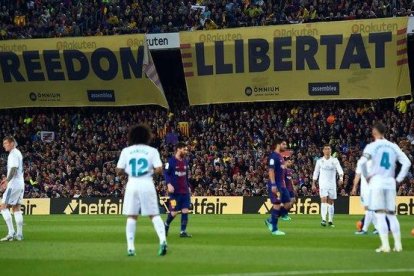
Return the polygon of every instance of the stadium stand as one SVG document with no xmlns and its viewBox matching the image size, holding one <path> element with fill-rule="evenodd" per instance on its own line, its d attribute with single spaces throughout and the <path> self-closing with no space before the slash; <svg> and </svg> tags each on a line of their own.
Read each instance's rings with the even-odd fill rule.
<svg viewBox="0 0 414 276">
<path fill-rule="evenodd" d="M 207 29 L 230 28 L 248 26 L 255 26 L 302 23 L 322 21 L 332 21 L 403 16 L 412 16 L 413 3 L 408 1 L 375 1 L 360 0 L 352 1 L 341 0 L 337 1 L 329 0 L 286 0 L 282 1 L 244 0 L 225 0 L 221 1 L 209 0 L 188 1 L 156 0 L 149 1 L 139 0 L 66 0 L 62 1 L 50 0 L 22 0 L 12 1 L 0 0 L 0 40 L 10 39 L 110 35 L 137 33 L 157 33 Z"/>
<path fill-rule="evenodd" d="M 158 107 L 98 108 L 23 109 L 0 111 L 0 137 L 10 134 L 15 136 L 25 157 L 26 197 L 71 197 L 122 196 L 126 182 L 124 178 L 115 176 L 115 167 L 120 149 L 126 145 L 125 133 L 129 125 L 139 122 L 147 122 L 154 131 L 154 146 L 159 148 L 164 162 L 177 141 L 186 141 L 190 146 L 191 184 L 194 195 L 232 195 L 261 196 L 266 194 L 265 184 L 267 179 L 266 160 L 273 137 L 281 135 L 287 138 L 295 165 L 293 179 L 297 195 L 311 195 L 311 175 L 315 161 L 321 154 L 321 145 L 328 143 L 332 144 L 334 153 L 342 163 L 345 173 L 344 185 L 338 189 L 338 194 L 348 195 L 351 189 L 355 163 L 363 148 L 370 140 L 370 124 L 376 120 L 383 120 L 389 129 L 389 139 L 398 143 L 414 162 L 414 104 L 409 100 L 383 100 L 379 101 L 364 101 L 268 103 L 217 105 L 175 108 L 170 113 Z M 410 174 L 398 191 L 399 195 L 414 195 L 413 167 Z M 0 171 L 5 171 L 5 152 L 1 151 Z M 159 194 L 166 195 L 165 185 L 157 185 Z M 42 131 L 53 132 L 54 138 L 40 136 Z M 188 123 L 187 127 L 181 127 L 180 122 Z M 160 178 L 157 184 L 164 184 Z"/>
</svg>

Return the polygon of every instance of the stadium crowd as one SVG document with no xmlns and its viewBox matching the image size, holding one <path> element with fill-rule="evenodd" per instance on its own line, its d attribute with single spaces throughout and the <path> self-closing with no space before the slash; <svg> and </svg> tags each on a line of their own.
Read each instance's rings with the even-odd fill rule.
<svg viewBox="0 0 414 276">
<path fill-rule="evenodd" d="M 346 196 L 351 191 L 356 162 L 364 146 L 371 140 L 370 125 L 377 120 L 385 122 L 389 130 L 387 137 L 401 146 L 413 162 L 414 160 L 414 105 L 408 101 L 399 101 L 395 106 L 392 100 L 379 101 L 271 103 L 218 105 L 177 108 L 169 112 L 157 107 L 99 108 L 17 109 L 12 112 L 0 110 L 0 136 L 14 135 L 25 158 L 25 197 L 69 197 L 122 196 L 125 188 L 126 179 L 115 174 L 116 163 L 121 149 L 126 146 L 126 133 L 129 126 L 138 122 L 146 122 L 154 131 L 153 145 L 160 150 L 164 162 L 172 154 L 176 141 L 185 141 L 189 145 L 190 179 L 193 195 L 210 195 L 231 196 L 235 195 L 254 196 L 266 195 L 267 169 L 267 156 L 271 149 L 272 139 L 277 136 L 286 136 L 294 165 L 293 181 L 297 195 L 313 195 L 311 189 L 311 177 L 316 159 L 322 155 L 321 148 L 326 143 L 331 144 L 344 169 L 345 179 L 343 186 L 338 188 L 338 194 Z M 398 194 L 414 196 L 414 167 L 412 167 L 408 179 L 399 187 Z M 159 195 L 166 195 L 166 186 L 162 177 L 156 180 Z M 6 154 L 2 148 L 0 162 L 0 173 L 5 174 Z M 188 122 L 188 129 L 179 128 L 179 122 Z M 55 135 L 41 136 L 41 131 L 51 131 Z"/>
<path fill-rule="evenodd" d="M 269 1 L 259 0 L 192 0 L 175 1 L 169 0 L 83 0 L 18 0 L 14 1 L 0 0 L 0 40 L 11 39 L 80 36 L 95 36 L 138 33 L 153 33 L 240 27 L 285 24 L 291 24 L 322 21 L 332 21 L 403 16 L 412 16 L 413 2 L 402 0 L 335 0 L 273 0 Z"/>
</svg>

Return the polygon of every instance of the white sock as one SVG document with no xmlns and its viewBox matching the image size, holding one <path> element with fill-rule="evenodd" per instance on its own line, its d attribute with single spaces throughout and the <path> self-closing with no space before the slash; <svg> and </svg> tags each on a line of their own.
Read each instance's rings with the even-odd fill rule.
<svg viewBox="0 0 414 276">
<path fill-rule="evenodd" d="M 15 232 L 14 229 L 11 214 L 9 210 L 9 209 L 5 208 L 7 209 L 3 209 L 1 212 L 4 219 L 8 228 L 8 235 L 14 235 Z"/>
<path fill-rule="evenodd" d="M 328 212 L 329 222 L 333 222 L 334 212 L 334 205 L 332 204 L 333 205 L 328 205 Z"/>
<path fill-rule="evenodd" d="M 362 229 L 363 231 L 367 232 L 372 221 L 373 213 L 371 211 L 367 210 L 366 209 L 365 214 L 364 225 Z"/>
<path fill-rule="evenodd" d="M 388 228 L 387 223 L 385 217 L 387 216 L 383 213 L 375 213 L 375 214 L 377 221 L 377 230 L 378 230 L 381 241 L 381 245 L 382 247 L 387 249 L 390 248 L 388 237 Z"/>
<path fill-rule="evenodd" d="M 166 242 L 166 238 L 165 227 L 164 222 L 163 222 L 161 217 L 159 215 L 153 217 L 152 220 L 154 227 L 155 230 L 159 238 L 160 244 Z"/>
<path fill-rule="evenodd" d="M 374 226 L 376 230 L 377 228 L 377 219 L 375 215 L 375 212 L 373 211 L 368 211 L 371 213 L 372 223 Z"/>
<path fill-rule="evenodd" d="M 22 236 L 23 234 L 23 212 L 21 211 L 17 211 L 19 212 L 14 212 L 14 216 L 17 228 L 17 235 Z"/>
<path fill-rule="evenodd" d="M 390 224 L 390 228 L 394 239 L 394 247 L 397 248 L 402 248 L 401 238 L 400 229 L 400 225 L 396 215 L 391 215 L 387 214 L 386 216 L 389 220 Z"/>
<path fill-rule="evenodd" d="M 134 240 L 135 236 L 136 228 L 136 220 L 132 218 L 128 218 L 127 220 L 126 227 L 126 234 L 127 244 L 128 250 L 135 250 Z"/>
<path fill-rule="evenodd" d="M 326 221 L 324 220 L 326 220 L 326 216 L 328 207 L 328 204 L 326 203 L 321 203 L 321 214 L 322 220 Z"/>
</svg>

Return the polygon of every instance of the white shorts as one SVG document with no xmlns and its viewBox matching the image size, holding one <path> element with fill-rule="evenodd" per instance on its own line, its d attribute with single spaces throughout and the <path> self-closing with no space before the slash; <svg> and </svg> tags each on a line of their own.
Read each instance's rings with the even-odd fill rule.
<svg viewBox="0 0 414 276">
<path fill-rule="evenodd" d="M 135 215 L 149 216 L 160 215 L 158 200 L 154 185 L 152 181 L 143 181 L 139 183 L 136 182 L 132 183 L 128 182 L 124 197 L 123 208 L 123 215 Z"/>
<path fill-rule="evenodd" d="M 24 188 L 16 188 L 8 186 L 3 194 L 2 199 L 2 204 L 10 205 L 14 206 L 15 205 L 21 205 L 23 202 Z"/>
<path fill-rule="evenodd" d="M 396 204 L 396 189 L 391 189 L 375 188 L 370 191 L 369 198 L 369 210 L 375 211 L 380 210 L 384 210 L 388 211 L 395 212 Z"/>
<path fill-rule="evenodd" d="M 329 197 L 329 199 L 337 199 L 337 195 L 336 188 L 325 188 L 321 187 L 319 190 L 319 194 L 321 198 L 324 197 Z"/>
</svg>

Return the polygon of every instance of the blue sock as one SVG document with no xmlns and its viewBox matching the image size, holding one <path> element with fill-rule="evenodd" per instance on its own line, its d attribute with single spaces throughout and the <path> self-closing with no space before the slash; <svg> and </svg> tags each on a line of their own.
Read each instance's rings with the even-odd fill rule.
<svg viewBox="0 0 414 276">
<path fill-rule="evenodd" d="M 288 210 L 283 207 L 282 206 L 279 212 L 280 217 L 283 217 L 287 215 L 288 214 Z"/>
<path fill-rule="evenodd" d="M 188 221 L 188 213 L 182 213 L 181 216 L 181 232 L 185 232 L 186 230 L 187 225 Z"/>
<path fill-rule="evenodd" d="M 359 221 L 363 224 L 360 225 L 362 225 L 361 228 L 361 230 L 364 225 L 365 219 L 365 214 L 362 219 Z"/>
<path fill-rule="evenodd" d="M 386 217 L 386 222 L 388 227 L 388 231 L 391 231 L 390 224 L 388 217 Z"/>
<path fill-rule="evenodd" d="M 271 215 L 271 223 L 273 228 L 272 231 L 273 232 L 278 230 L 277 223 L 278 225 L 279 210 L 273 209 L 272 208 Z"/>
<path fill-rule="evenodd" d="M 171 214 L 170 212 L 167 217 L 166 224 L 168 227 L 170 224 L 174 219 L 174 218 Z"/>
</svg>

